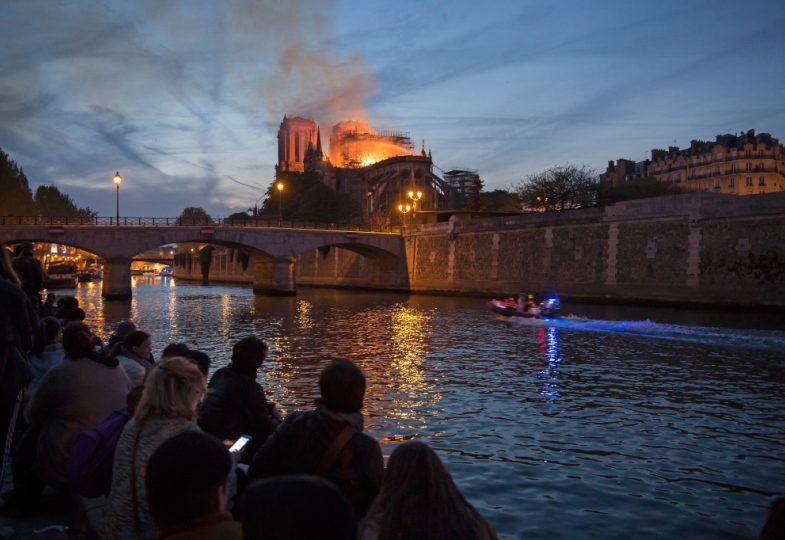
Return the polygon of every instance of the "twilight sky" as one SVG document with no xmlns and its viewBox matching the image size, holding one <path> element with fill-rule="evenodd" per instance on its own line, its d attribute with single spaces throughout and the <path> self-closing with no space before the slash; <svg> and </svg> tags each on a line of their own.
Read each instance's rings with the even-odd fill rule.
<svg viewBox="0 0 785 540">
<path fill-rule="evenodd" d="M 785 0 L 676 0 L 500 0 L 496 1 L 374 0 L 133 0 L 3 0 L 0 10 L 0 145 L 24 169 L 32 188 L 51 183 L 103 216 L 115 215 L 114 171 L 121 171 L 120 210 L 123 216 L 176 217 L 185 206 L 201 206 L 217 218 L 253 206 L 273 179 L 277 153 L 276 131 L 284 115 L 313 116 L 325 135 L 338 120 L 365 119 L 374 129 L 408 131 L 419 151 L 422 138 L 440 169 L 465 167 L 479 170 L 487 189 L 508 188 L 530 175 L 555 165 L 586 163 L 602 173 L 609 159 L 647 159 L 652 148 L 688 145 L 691 139 L 713 140 L 717 134 L 755 129 L 785 141 Z"/>
</svg>

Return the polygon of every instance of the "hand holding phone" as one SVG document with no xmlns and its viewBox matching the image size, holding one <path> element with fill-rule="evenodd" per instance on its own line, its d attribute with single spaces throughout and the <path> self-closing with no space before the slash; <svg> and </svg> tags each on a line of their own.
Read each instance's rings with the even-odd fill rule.
<svg viewBox="0 0 785 540">
<path fill-rule="evenodd" d="M 248 435 L 243 435 L 238 438 L 235 442 L 229 449 L 230 453 L 238 452 L 250 441 L 251 437 Z"/>
</svg>

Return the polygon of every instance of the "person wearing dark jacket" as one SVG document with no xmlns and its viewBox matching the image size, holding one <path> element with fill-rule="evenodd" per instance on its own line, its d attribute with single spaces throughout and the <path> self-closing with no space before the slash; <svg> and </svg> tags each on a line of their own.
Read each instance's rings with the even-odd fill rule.
<svg viewBox="0 0 785 540">
<path fill-rule="evenodd" d="M 209 382 L 208 391 L 201 406 L 198 424 L 203 431 L 224 440 L 234 441 L 242 435 L 251 435 L 251 440 L 246 446 L 241 462 L 248 463 L 254 454 L 263 444 L 281 420 L 280 413 L 266 399 L 263 388 L 257 381 L 257 375 L 269 347 L 256 336 L 249 336 L 240 340 L 234 345 L 231 363 L 215 372 Z"/>
<path fill-rule="evenodd" d="M 380 489 L 384 466 L 380 445 L 374 438 L 362 432 L 363 424 L 362 408 L 366 385 L 364 373 L 349 360 L 338 359 L 332 361 L 322 372 L 319 379 L 320 398 L 315 409 L 288 414 L 285 420 L 252 459 L 249 470 L 249 478 L 254 479 L 286 474 L 310 474 L 324 477 L 335 484 L 348 498 L 358 517 L 364 516 Z"/>
<path fill-rule="evenodd" d="M 40 300 L 39 292 L 43 289 L 46 276 L 40 261 L 33 256 L 34 245 L 31 241 L 26 241 L 21 244 L 21 252 L 19 256 L 15 257 L 12 261 L 13 268 L 19 277 L 23 291 L 30 297 L 37 299 L 33 306 L 37 309 L 39 308 Z"/>
</svg>

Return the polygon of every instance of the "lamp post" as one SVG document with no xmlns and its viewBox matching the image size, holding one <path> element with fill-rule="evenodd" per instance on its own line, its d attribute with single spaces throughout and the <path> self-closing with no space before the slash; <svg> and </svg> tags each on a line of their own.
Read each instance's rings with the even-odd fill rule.
<svg viewBox="0 0 785 540">
<path fill-rule="evenodd" d="M 122 178 L 118 170 L 114 176 L 113 180 L 116 185 L 116 217 L 117 223 L 115 224 L 119 226 L 120 213 L 119 215 L 119 189 Z"/>
<path fill-rule="evenodd" d="M 406 214 L 411 210 L 411 206 L 409 205 L 404 205 L 402 204 L 398 206 L 399 211 L 402 213 L 403 217 L 402 222 L 404 227 L 406 223 Z"/>
<path fill-rule="evenodd" d="M 412 208 L 413 212 L 416 212 L 417 208 L 417 202 L 421 199 L 423 195 L 421 191 L 413 192 L 415 191 L 408 191 L 408 196 L 412 199 L 413 203 Z"/>
<path fill-rule="evenodd" d="M 281 227 L 282 217 L 282 197 L 284 186 L 283 182 L 278 182 L 276 186 L 277 189 L 279 193 L 279 227 Z"/>
</svg>

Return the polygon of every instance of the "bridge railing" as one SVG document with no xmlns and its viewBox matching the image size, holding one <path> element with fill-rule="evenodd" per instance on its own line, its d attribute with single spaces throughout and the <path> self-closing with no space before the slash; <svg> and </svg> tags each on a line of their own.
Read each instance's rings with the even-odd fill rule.
<svg viewBox="0 0 785 540">
<path fill-rule="evenodd" d="M 198 218 L 164 218 L 142 217 L 122 217 L 118 219 L 113 217 L 66 217 L 44 216 L 1 216 L 0 224 L 12 226 L 27 225 L 74 226 L 185 226 L 219 227 L 223 226 L 242 227 L 331 230 L 340 231 L 374 232 L 387 233 L 400 233 L 402 228 L 398 225 L 389 225 L 385 226 L 365 224 L 347 223 L 310 222 L 291 220 L 261 219 L 240 219 L 218 218 L 214 219 Z"/>
</svg>

